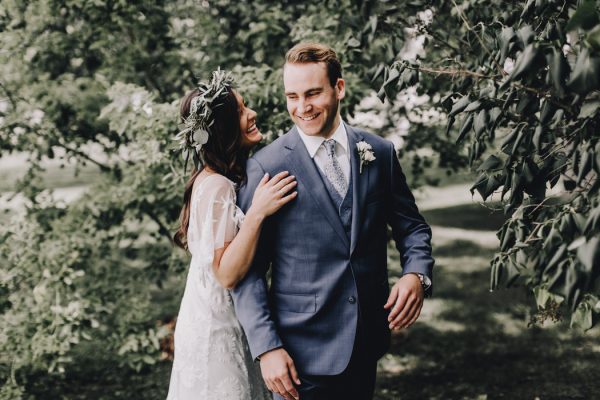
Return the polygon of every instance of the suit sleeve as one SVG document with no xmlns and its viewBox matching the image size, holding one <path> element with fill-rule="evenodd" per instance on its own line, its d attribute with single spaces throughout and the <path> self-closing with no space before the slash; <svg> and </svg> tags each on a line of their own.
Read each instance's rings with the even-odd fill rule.
<svg viewBox="0 0 600 400">
<path fill-rule="evenodd" d="M 405 176 L 402 171 L 393 144 L 390 143 L 390 156 L 391 165 L 390 169 L 391 193 L 388 212 L 388 222 L 392 229 L 392 235 L 399 253 L 404 274 L 413 273 L 419 273 L 428 277 L 433 281 L 432 275 L 434 262 L 431 253 L 431 229 L 419 212 L 413 195 L 408 187 Z M 430 296 L 432 287 L 429 287 L 425 295 Z"/>
<path fill-rule="evenodd" d="M 268 294 L 266 278 L 266 274 L 271 258 L 268 251 L 269 235 L 268 218 L 264 223 L 253 263 L 244 279 L 231 291 L 234 301 L 235 311 L 247 337 L 252 356 L 255 359 L 262 354 L 275 348 L 282 347 L 282 343 L 272 319 L 268 303 Z M 265 173 L 260 164 L 255 159 L 249 159 L 247 166 L 247 182 L 241 189 L 238 196 L 238 202 L 241 209 L 245 212 L 250 208 L 255 189 Z"/>
</svg>

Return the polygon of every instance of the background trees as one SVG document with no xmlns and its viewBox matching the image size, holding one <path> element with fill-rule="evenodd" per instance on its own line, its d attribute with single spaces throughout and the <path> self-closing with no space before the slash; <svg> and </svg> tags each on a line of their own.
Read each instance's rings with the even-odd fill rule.
<svg viewBox="0 0 600 400">
<path fill-rule="evenodd" d="M 436 3 L 433 7 L 439 15 L 450 15 L 460 20 L 460 26 L 450 30 L 445 19 L 435 17 L 420 29 L 438 51 L 427 52 L 424 58 L 415 62 L 398 60 L 385 69 L 383 88 L 398 90 L 414 83 L 417 73 L 428 76 L 425 83 L 417 86 L 419 90 L 430 91 L 432 82 L 445 82 L 444 92 L 434 89 L 441 96 L 439 104 L 447 114 L 449 135 L 454 130 L 457 143 L 466 142 L 468 149 L 469 164 L 480 173 L 471 190 L 479 192 L 484 199 L 500 190 L 505 213 L 510 217 L 498 233 L 501 245 L 492 262 L 491 287 L 520 284 L 532 289 L 542 313 L 551 316 L 562 302 L 573 312 L 571 323 L 587 330 L 593 325 L 593 313 L 600 312 L 598 275 L 600 271 L 598 173 L 600 169 L 598 154 L 600 147 L 600 34 L 599 2 L 588 0 L 579 2 L 530 0 L 524 4 L 487 1 Z M 565 189 L 551 192 L 560 181 Z"/>
<path fill-rule="evenodd" d="M 249 104 L 259 112 L 260 129 L 272 139 L 289 127 L 283 96 L 280 67 L 286 50 L 300 40 L 321 40 L 333 46 L 341 56 L 349 90 L 343 109 L 348 119 L 363 109 L 376 110 L 380 118 L 368 128 L 384 136 L 406 125 L 402 154 L 413 183 L 434 183 L 431 165 L 452 171 L 468 163 L 481 174 L 473 186 L 485 198 L 500 190 L 509 218 L 500 231 L 501 247 L 492 260 L 491 286 L 523 284 L 533 291 L 541 311 L 553 316 L 562 302 L 574 312 L 574 323 L 588 329 L 598 306 L 598 148 L 600 46 L 597 1 L 531 0 L 525 3 L 482 0 L 455 2 L 416 0 L 408 2 L 339 0 L 335 1 L 152 1 L 148 2 L 59 0 L 5 1 L 0 6 L 0 156 L 14 152 L 28 152 L 30 169 L 14 188 L 30 199 L 25 212 L 0 228 L 0 374 L 4 398 L 18 398 L 36 373 L 62 374 L 73 361 L 73 352 L 87 343 L 101 343 L 104 351 L 118 354 L 118 361 L 137 370 L 160 359 L 160 342 L 169 334 L 165 324 L 177 312 L 178 298 L 168 299 L 162 308 L 154 307 L 185 272 L 186 256 L 172 249 L 169 238 L 175 227 L 185 175 L 181 160 L 170 150 L 177 127 L 177 100 L 215 67 L 232 69 Z M 46 191 L 43 158 L 61 159 L 68 172 L 98 170 L 86 196 L 69 205 L 54 201 Z M 563 179 L 565 191 L 548 192 Z"/>
</svg>

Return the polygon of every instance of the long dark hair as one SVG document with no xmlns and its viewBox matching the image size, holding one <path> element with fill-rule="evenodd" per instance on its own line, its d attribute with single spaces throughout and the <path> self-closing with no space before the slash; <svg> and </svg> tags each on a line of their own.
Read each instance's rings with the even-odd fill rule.
<svg viewBox="0 0 600 400">
<path fill-rule="evenodd" d="M 206 167 L 230 179 L 239 187 L 246 179 L 245 165 L 250 151 L 242 147 L 242 134 L 240 128 L 240 119 L 238 102 L 233 88 L 228 87 L 226 95 L 212 104 L 214 122 L 210 129 L 208 142 L 202 146 L 201 153 L 203 164 L 200 168 L 192 170 L 191 176 L 185 186 L 183 206 L 180 215 L 180 226 L 173 238 L 176 245 L 187 250 L 187 233 L 190 215 L 191 198 L 194 182 L 202 170 Z M 180 115 L 183 122 L 189 116 L 191 102 L 199 93 L 199 89 L 194 89 L 182 98 L 180 106 Z"/>
</svg>

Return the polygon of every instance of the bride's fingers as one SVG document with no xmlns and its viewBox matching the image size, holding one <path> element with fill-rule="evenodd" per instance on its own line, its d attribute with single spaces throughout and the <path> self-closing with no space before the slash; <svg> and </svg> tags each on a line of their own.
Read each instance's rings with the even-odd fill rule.
<svg viewBox="0 0 600 400">
<path fill-rule="evenodd" d="M 278 182 L 274 183 L 273 188 L 273 190 L 278 191 L 279 191 L 287 185 L 291 183 L 291 182 L 295 182 L 295 176 L 291 175 L 292 176 L 288 176 Z"/>
<path fill-rule="evenodd" d="M 281 180 L 289 175 L 289 172 L 287 171 L 283 171 L 273 176 L 268 183 L 269 185 L 273 187 L 274 186 L 281 181 Z"/>
<path fill-rule="evenodd" d="M 267 173 L 266 172 L 259 182 L 258 186 L 260 187 L 265 185 L 269 180 L 269 174 Z"/>
<path fill-rule="evenodd" d="M 298 193 L 299 192 L 295 191 L 285 196 L 278 200 L 278 201 L 281 207 L 282 206 L 286 204 L 296 198 Z"/>
<path fill-rule="evenodd" d="M 295 187 L 297 185 L 297 181 L 293 181 L 280 188 L 277 192 L 278 195 L 282 197 Z"/>
</svg>

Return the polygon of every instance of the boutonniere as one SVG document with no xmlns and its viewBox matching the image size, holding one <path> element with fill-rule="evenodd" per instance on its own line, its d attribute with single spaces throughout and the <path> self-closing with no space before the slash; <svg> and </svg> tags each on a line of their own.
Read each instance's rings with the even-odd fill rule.
<svg viewBox="0 0 600 400">
<path fill-rule="evenodd" d="M 361 141 L 356 144 L 359 155 L 360 162 L 359 173 L 362 174 L 363 166 L 367 165 L 371 162 L 375 160 L 376 158 L 372 149 L 372 146 L 365 141 Z"/>
</svg>

